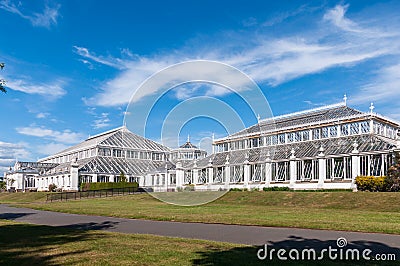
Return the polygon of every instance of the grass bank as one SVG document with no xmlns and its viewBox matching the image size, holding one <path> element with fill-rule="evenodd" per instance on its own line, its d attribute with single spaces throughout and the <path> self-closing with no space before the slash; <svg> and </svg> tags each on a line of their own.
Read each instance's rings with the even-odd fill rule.
<svg viewBox="0 0 400 266">
<path fill-rule="evenodd" d="M 400 193 L 338 192 L 275 192 L 250 191 L 246 192 L 230 192 L 212 203 L 193 207 L 185 207 L 166 204 L 157 200 L 146 194 L 125 196 L 111 198 L 91 199 L 63 202 L 46 203 L 38 200 L 29 204 L 24 200 L 15 201 L 14 205 L 46 210 L 71 213 L 145 219 L 190 222 L 217 223 L 232 224 L 291 227 L 338 230 L 400 234 Z M 0 203 L 4 198 L 0 197 Z M 11 201 L 7 197 L 6 201 Z"/>
<path fill-rule="evenodd" d="M 60 227 L 54 227 L 21 223 L 10 221 L 0 220 L 0 265 L 127 265 L 267 265 L 283 265 L 282 261 L 275 260 L 261 261 L 257 258 L 258 247 L 208 241 L 155 236 L 134 234 L 113 233 L 95 230 L 76 230 Z M 372 261 L 332 261 L 327 259 L 322 261 L 284 261 L 284 265 L 379 265 Z M 396 261 L 389 262 L 385 265 L 398 265 Z M 321 246 L 328 245 L 322 241 Z"/>
</svg>

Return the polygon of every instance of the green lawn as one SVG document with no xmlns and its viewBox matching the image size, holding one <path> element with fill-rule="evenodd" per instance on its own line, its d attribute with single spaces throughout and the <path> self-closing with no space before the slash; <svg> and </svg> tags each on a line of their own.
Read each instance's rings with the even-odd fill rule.
<svg viewBox="0 0 400 266">
<path fill-rule="evenodd" d="M 48 203 L 43 202 L 44 196 L 36 196 L 19 194 L 21 198 L 12 205 L 29 207 L 38 209 L 83 214 L 145 219 L 174 221 L 216 223 L 309 228 L 372 232 L 378 232 L 400 234 L 400 193 L 338 192 L 274 192 L 253 191 L 249 192 L 230 192 L 214 202 L 205 205 L 193 207 L 185 207 L 167 204 L 159 201 L 146 194 L 104 198 Z M 8 195 L 0 195 L 0 202 L 12 202 Z M 28 202 L 31 196 L 36 201 L 29 203 L 21 203 Z M 202 193 L 200 192 L 186 192 L 190 193 Z"/>
<path fill-rule="evenodd" d="M 130 234 L 112 233 L 100 231 L 73 230 L 69 229 L 20 223 L 10 221 L 0 220 L 0 265 L 109 265 L 184 265 L 201 264 L 209 259 L 207 256 L 208 252 L 225 252 L 237 250 L 243 256 L 256 262 L 256 257 L 252 247 L 207 241 Z M 223 261 L 233 263 L 233 260 L 226 256 Z"/>
<path fill-rule="evenodd" d="M 127 265 L 364 265 L 380 265 L 371 261 L 332 261 L 328 260 L 320 261 L 280 261 L 258 260 L 256 255 L 259 247 L 199 240 L 132 234 L 113 233 L 93 230 L 74 230 L 65 228 L 36 225 L 0 220 L 0 265 Z M 386 265 L 398 265 L 396 261 L 386 262 Z"/>
</svg>

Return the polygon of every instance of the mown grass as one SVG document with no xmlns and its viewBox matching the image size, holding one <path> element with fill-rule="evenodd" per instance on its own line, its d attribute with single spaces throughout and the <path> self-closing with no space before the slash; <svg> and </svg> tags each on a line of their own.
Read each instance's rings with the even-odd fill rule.
<svg viewBox="0 0 400 266">
<path fill-rule="evenodd" d="M 0 220 L 0 265 L 139 265 L 267 265 L 367 265 L 380 265 L 372 261 L 332 261 L 328 259 L 321 261 L 280 261 L 276 259 L 263 261 L 258 260 L 257 255 L 258 247 L 201 240 L 186 239 L 145 235 L 116 233 L 94 230 L 76 230 L 67 228 L 36 225 Z M 385 265 L 399 265 L 396 261 L 389 262 Z M 325 246 L 329 243 L 321 241 L 321 246 Z"/>
<path fill-rule="evenodd" d="M 0 193 L 0 203 L 27 203 L 38 202 L 42 202 L 46 201 L 46 197 L 47 193 L 45 192 L 36 192 L 16 193 L 12 193 L 2 192 L 4 193 Z"/>
<path fill-rule="evenodd" d="M 64 228 L 18 223 L 10 221 L 0 220 L 0 265 L 7 265 L 192 265 L 195 261 L 199 261 L 208 250 L 219 251 L 227 251 L 234 248 L 243 248 L 246 246 L 206 241 L 142 235 L 115 233 L 100 231 L 73 230 Z M 253 256 L 253 262 L 256 255 L 248 253 Z M 225 257 L 226 262 L 232 261 Z"/>
<path fill-rule="evenodd" d="M 145 219 L 172 221 L 235 224 L 286 227 L 291 227 L 369 232 L 400 234 L 400 193 L 338 192 L 274 192 L 250 191 L 248 192 L 230 192 L 212 203 L 193 207 L 186 207 L 166 204 L 157 200 L 146 194 L 72 201 L 47 203 L 38 201 L 31 203 L 21 203 L 15 202 L 14 205 L 46 210 L 71 213 Z M 0 197 L 0 202 L 11 200 Z M 19 202 L 25 202 L 21 198 Z"/>
</svg>

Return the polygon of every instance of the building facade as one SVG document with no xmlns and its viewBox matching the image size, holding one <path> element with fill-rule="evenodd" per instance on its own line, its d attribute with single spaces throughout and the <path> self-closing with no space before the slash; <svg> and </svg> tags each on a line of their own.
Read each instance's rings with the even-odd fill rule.
<svg viewBox="0 0 400 266">
<path fill-rule="evenodd" d="M 171 149 L 153 141 L 139 136 L 122 127 L 94 136 L 75 146 L 56 154 L 40 160 L 36 163 L 17 162 L 13 170 L 6 173 L 8 188 L 14 188 L 18 190 L 31 189 L 46 191 L 51 183 L 63 190 L 78 190 L 80 182 L 116 182 L 122 172 L 131 181 L 138 181 L 140 186 L 157 191 L 175 191 L 189 186 L 195 190 L 217 190 L 235 188 L 260 189 L 273 186 L 297 189 L 355 189 L 354 181 L 356 176 L 361 175 L 381 176 L 386 174 L 388 168 L 392 163 L 393 153 L 400 148 L 399 134 L 399 123 L 389 118 L 374 113 L 372 105 L 369 112 L 362 112 L 347 106 L 345 102 L 337 104 L 262 120 L 255 125 L 213 142 L 213 153 L 207 157 L 204 150 L 199 149 L 188 141 L 177 149 Z"/>
</svg>

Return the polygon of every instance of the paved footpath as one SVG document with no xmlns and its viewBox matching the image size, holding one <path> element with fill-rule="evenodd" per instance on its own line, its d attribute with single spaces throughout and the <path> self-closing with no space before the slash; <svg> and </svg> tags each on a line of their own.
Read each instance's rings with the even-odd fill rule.
<svg viewBox="0 0 400 266">
<path fill-rule="evenodd" d="M 350 232 L 325 230 L 317 230 L 305 229 L 231 225 L 192 223 L 188 223 L 132 219 L 97 216 L 82 215 L 36 210 L 25 208 L 14 208 L 0 203 L 0 219 L 5 219 L 28 223 L 52 226 L 62 226 L 79 229 L 92 230 L 104 230 L 113 232 L 147 234 L 176 237 L 200 239 L 235 243 L 253 245 L 262 245 L 267 244 L 273 247 L 300 248 L 308 247 L 321 248 L 327 248 L 327 244 L 337 249 L 336 240 L 340 237 L 344 237 L 348 243 L 348 247 L 369 248 L 376 252 L 389 252 L 397 255 L 397 259 L 400 259 L 400 235 Z"/>
</svg>

